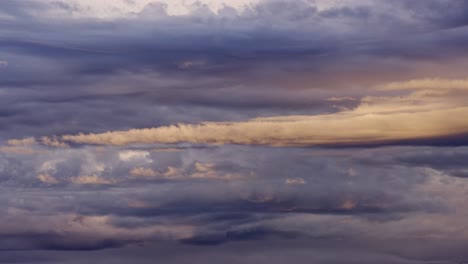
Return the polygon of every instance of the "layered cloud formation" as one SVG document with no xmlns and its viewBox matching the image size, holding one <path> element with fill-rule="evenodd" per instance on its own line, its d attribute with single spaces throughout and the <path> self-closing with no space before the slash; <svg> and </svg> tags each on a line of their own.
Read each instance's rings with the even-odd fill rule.
<svg viewBox="0 0 468 264">
<path fill-rule="evenodd" d="M 35 0 L 13 1 L 0 1 L 0 263 L 154 263 L 155 259 L 163 263 L 285 263 L 368 264 L 463 263 L 468 260 L 468 236 L 466 196 L 468 172 L 468 103 L 467 2 L 459 0 L 392 1 L 376 0 L 201 0 L 63 1 Z"/>
</svg>

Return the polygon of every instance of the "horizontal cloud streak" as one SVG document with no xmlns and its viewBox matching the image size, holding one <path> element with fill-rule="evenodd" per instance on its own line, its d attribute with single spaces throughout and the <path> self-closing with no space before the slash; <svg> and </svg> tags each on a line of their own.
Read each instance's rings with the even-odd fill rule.
<svg viewBox="0 0 468 264">
<path fill-rule="evenodd" d="M 192 143 L 221 144 L 246 144 L 284 146 L 361 143 L 381 143 L 389 141 L 428 138 L 468 133 L 468 124 L 464 117 L 468 115 L 468 106 L 463 108 L 420 113 L 410 113 L 389 115 L 379 114 L 355 115 L 349 113 L 306 117 L 285 117 L 280 121 L 273 119 L 256 119 L 245 122 L 219 123 L 205 123 L 198 125 L 182 125 L 143 129 L 135 129 L 127 131 L 119 131 L 96 134 L 64 135 L 63 140 L 81 144 L 114 145 L 124 145 L 144 143 L 159 143 L 170 144 L 187 142 Z"/>
<path fill-rule="evenodd" d="M 423 89 L 427 90 L 429 89 L 451 90 L 456 89 L 468 91 L 468 79 L 446 79 L 437 78 L 433 79 L 423 79 L 413 80 L 405 82 L 395 82 L 379 86 L 380 90 L 402 90 Z"/>
<path fill-rule="evenodd" d="M 393 90 L 398 89 L 419 89 L 406 95 L 375 97 L 365 97 L 356 109 L 330 114 L 310 116 L 284 116 L 252 119 L 244 122 L 209 122 L 198 124 L 183 124 L 144 129 L 134 129 L 126 131 L 117 131 L 95 134 L 64 135 L 60 139 L 66 142 L 82 144 L 113 145 L 126 145 L 144 143 L 156 143 L 169 144 L 180 143 L 223 144 L 235 144 L 285 146 L 299 146 L 347 144 L 371 144 L 405 140 L 426 139 L 463 134 L 468 133 L 468 123 L 465 118 L 468 114 L 468 107 L 465 98 L 459 96 L 458 90 L 468 91 L 468 87 L 463 80 L 415 80 L 407 83 L 391 84 L 383 86 Z M 440 86 L 443 92 L 433 89 Z"/>
</svg>

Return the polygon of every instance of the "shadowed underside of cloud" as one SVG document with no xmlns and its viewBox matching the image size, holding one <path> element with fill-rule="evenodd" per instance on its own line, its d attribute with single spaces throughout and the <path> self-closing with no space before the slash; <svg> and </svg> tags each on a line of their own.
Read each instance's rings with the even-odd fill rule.
<svg viewBox="0 0 468 264">
<path fill-rule="evenodd" d="M 344 248 L 350 249 L 350 244 L 357 244 L 362 251 L 356 258 L 362 260 L 365 252 L 384 252 L 410 258 L 415 263 L 434 258 L 451 259 L 441 247 L 427 254 L 428 244 L 445 241 L 451 245 L 465 245 L 467 240 L 465 215 L 467 182 L 459 177 L 451 177 L 451 169 L 467 170 L 463 161 L 468 152 L 467 148 L 397 147 L 351 150 L 346 149 L 272 148 L 240 146 L 228 146 L 172 152 L 163 152 L 115 147 L 85 147 L 78 148 L 49 148 L 41 155 L 22 156 L 16 153 L 3 153 L 0 161 L 1 199 L 7 202 L 0 206 L 0 254 L 13 254 L 17 251 L 49 251 L 49 255 L 61 251 L 63 255 L 83 254 L 102 254 L 108 251 L 123 252 L 130 246 L 146 249 L 153 243 L 194 248 L 196 252 L 211 246 L 232 248 L 240 244 L 253 243 L 260 251 L 271 243 L 295 243 L 299 241 L 305 245 L 320 244 L 332 251 L 342 243 Z M 398 241 L 410 241 L 415 244 L 426 243 L 420 250 L 402 246 Z M 31 140 L 9 142 L 17 146 L 33 144 Z M 249 176 L 252 169 L 256 176 L 244 177 L 223 177 L 232 174 Z M 452 252 L 457 256 L 464 251 L 457 248 Z M 99 182 L 108 178 L 113 182 Z"/>
<path fill-rule="evenodd" d="M 466 3 L 462 1 L 427 0 L 418 4 L 408 0 L 384 1 L 304 1 L 267 0 L 257 1 L 229 1 L 225 7 L 218 1 L 166 1 L 162 4 L 151 0 L 95 2 L 86 0 L 60 1 L 5 1 L 0 12 L 1 34 L 0 43 L 0 95 L 0 123 L 0 138 L 22 137 L 104 132 L 211 121 L 240 121 L 259 117 L 332 113 L 342 108 L 354 108 L 362 95 L 369 94 L 369 87 L 381 82 L 439 76 L 460 78 L 466 66 Z M 288 134 L 263 139 L 247 134 L 244 139 L 220 138 L 198 139 L 202 141 L 267 144 L 274 140 L 283 145 L 321 144 L 322 139 L 309 134 L 297 139 Z M 357 99 L 338 102 L 325 100 L 332 97 Z M 174 140 L 198 141 L 190 136 Z M 187 11 L 175 15 L 173 8 Z M 340 136 L 338 141 L 355 141 Z M 187 131 L 201 128 L 187 126 Z M 374 141 L 389 140 L 383 137 Z M 269 124 L 267 129 L 277 129 Z M 328 124 L 326 129 L 335 129 Z"/>
<path fill-rule="evenodd" d="M 363 145 L 399 142 L 407 144 L 412 141 L 427 140 L 463 135 L 468 133 L 468 123 L 465 118 L 468 114 L 468 106 L 465 99 L 468 94 L 468 80 L 458 80 L 426 79 L 410 81 L 405 83 L 393 83 L 381 86 L 381 90 L 411 90 L 405 94 L 364 97 L 357 108 L 332 114 L 309 116 L 284 116 L 265 118 L 258 118 L 242 122 L 209 122 L 196 125 L 181 124 L 173 126 L 110 132 L 98 134 L 65 135 L 59 138 L 65 142 L 81 144 L 112 145 L 149 144 L 155 143 L 170 144 L 187 142 L 200 144 L 232 144 L 286 146 L 342 145 Z"/>
<path fill-rule="evenodd" d="M 135 241 L 123 241 L 108 239 L 98 239 L 91 237 L 78 238 L 81 235 L 76 235 L 71 239 L 65 235 L 49 233 L 50 234 L 32 234 L 10 235 L 2 235 L 2 240 L 0 243 L 0 251 L 17 250 L 23 251 L 32 250 L 67 250 L 82 251 L 99 250 L 111 248 L 121 247 L 129 243 L 135 243 Z"/>
</svg>

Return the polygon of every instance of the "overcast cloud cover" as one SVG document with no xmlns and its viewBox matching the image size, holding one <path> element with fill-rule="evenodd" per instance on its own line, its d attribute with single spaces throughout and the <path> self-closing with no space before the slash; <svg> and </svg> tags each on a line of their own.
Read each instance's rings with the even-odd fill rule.
<svg viewBox="0 0 468 264">
<path fill-rule="evenodd" d="M 468 74 L 468 2 L 464 0 L 254 0 L 4 0 L 0 2 L 0 263 L 236 263 L 415 264 L 420 263 L 455 264 L 468 262 Z"/>
</svg>

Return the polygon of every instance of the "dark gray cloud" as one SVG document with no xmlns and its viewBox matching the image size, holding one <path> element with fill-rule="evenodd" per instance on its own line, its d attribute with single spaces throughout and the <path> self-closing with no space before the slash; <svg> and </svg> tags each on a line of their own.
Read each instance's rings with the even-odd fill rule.
<svg viewBox="0 0 468 264">
<path fill-rule="evenodd" d="M 438 175 L 407 164 L 411 153 L 422 153 L 433 148 L 407 147 L 405 152 L 392 148 L 349 150 L 315 149 L 277 149 L 254 147 L 226 147 L 168 152 L 118 148 L 108 149 L 89 148 L 53 150 L 25 159 L 25 154 L 4 154 L 0 176 L 9 178 L 2 182 L 2 221 L 4 228 L 0 230 L 4 243 L 1 247 L 2 251 L 17 250 L 94 250 L 161 241 L 177 241 L 183 244 L 211 246 L 244 242 L 255 242 L 264 246 L 274 243 L 303 240 L 306 244 L 321 241 L 355 241 L 358 237 L 364 244 L 373 243 L 374 235 L 381 239 L 412 239 L 424 234 L 420 239 L 431 241 L 430 236 L 435 235 L 449 239 L 451 231 L 445 228 L 446 221 L 456 220 L 455 211 L 458 204 L 451 199 L 463 198 L 463 192 L 445 192 L 433 187 L 433 178 L 446 182 L 448 189 L 461 183 L 451 181 L 451 176 Z M 134 167 L 146 167 L 166 174 L 171 166 L 175 172 L 166 178 L 154 177 L 138 180 L 129 174 Z M 73 180 L 83 175 L 94 175 L 109 182 L 97 181 L 94 177 L 89 181 Z M 200 174 L 211 175 L 206 168 L 215 169 L 219 178 L 200 178 Z M 223 175 L 238 173 L 247 177 L 222 180 Z M 402 153 L 385 166 L 380 165 L 393 153 Z M 428 215 L 435 221 L 422 226 L 417 224 Z M 381 245 L 374 248 L 363 247 L 367 252 L 380 251 L 388 247 Z M 41 173 L 53 177 L 56 181 L 38 178 Z M 451 157 L 462 160 L 461 150 Z M 288 178 L 304 180 L 288 182 Z M 465 241 L 464 234 L 456 238 Z M 23 230 L 25 225 L 29 226 L 28 231 Z M 199 178 L 190 177 L 198 173 Z M 440 259 L 448 259 L 440 254 Z M 202 166 L 197 164 L 215 164 Z"/>
<path fill-rule="evenodd" d="M 143 10 L 109 18 L 86 16 L 91 10 L 73 1 L 7 1 L 0 2 L 0 263 L 154 263 L 155 259 L 163 263 L 365 263 L 462 263 L 467 260 L 466 205 L 468 143 L 466 134 L 370 144 L 330 145 L 326 148 L 266 147 L 245 145 L 165 144 L 139 144 L 128 146 L 107 146 L 34 144 L 33 140 L 6 142 L 11 139 L 49 137 L 163 126 L 180 123 L 195 124 L 206 121 L 228 122 L 260 117 L 335 113 L 362 105 L 379 107 L 379 96 L 389 96 L 385 110 L 394 111 L 409 105 L 417 112 L 425 100 L 438 107 L 434 90 L 415 91 L 412 97 L 400 91 L 376 91 L 375 86 L 383 83 L 421 78 L 444 78 L 458 80 L 465 78 L 468 4 L 464 0 L 390 1 L 344 1 L 340 4 L 323 5 L 320 1 L 261 1 L 241 11 L 226 6 L 216 12 L 201 3 L 194 4 L 186 15 L 173 15 L 164 3 L 149 4 Z M 466 95 L 462 90 L 447 96 L 444 107 Z"/>
<path fill-rule="evenodd" d="M 443 63 L 451 58 L 460 57 L 466 45 L 465 30 L 459 27 L 464 18 L 464 3 L 460 1 L 447 2 L 433 0 L 422 3 L 399 1 L 391 6 L 383 1 L 376 1 L 371 4 L 341 6 L 320 10 L 306 1 L 265 1 L 241 13 L 227 8 L 215 14 L 202 6 L 185 16 L 168 16 L 160 5 L 148 5 L 143 11 L 128 18 L 117 18 L 112 20 L 51 18 L 41 15 L 56 9 L 68 12 L 81 8 L 63 2 L 9 1 L 2 4 L 2 12 L 14 18 L 3 18 L 0 59 L 8 62 L 8 66 L 0 69 L 0 87 L 8 95 L 1 98 L 0 121 L 4 139 L 20 132 L 21 136 L 92 132 L 163 125 L 170 123 L 227 120 L 239 120 L 257 116 L 333 112 L 339 109 L 325 99 L 336 96 L 350 96 L 359 98 L 365 94 L 369 85 L 386 81 L 397 75 L 402 79 L 424 76 L 436 69 L 438 75 L 453 74 Z M 419 66 L 429 61 L 442 63 L 431 70 Z M 337 106 L 350 108 L 357 104 L 350 102 L 342 102 Z M 446 31 L 452 26 L 458 29 Z"/>
</svg>

